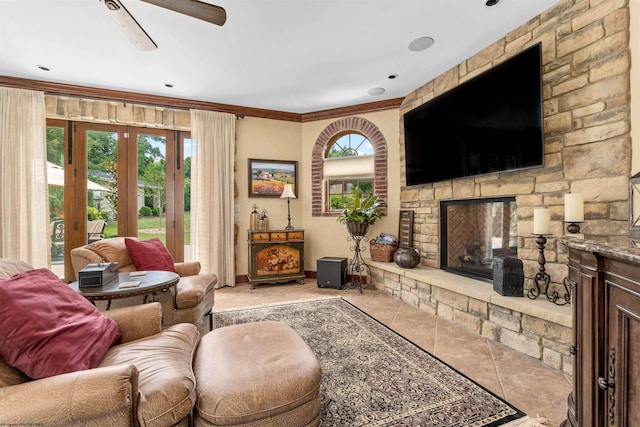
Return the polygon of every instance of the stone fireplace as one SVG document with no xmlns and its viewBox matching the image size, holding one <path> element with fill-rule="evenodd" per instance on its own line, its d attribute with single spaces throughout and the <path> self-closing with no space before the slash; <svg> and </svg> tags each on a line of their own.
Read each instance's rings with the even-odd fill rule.
<svg viewBox="0 0 640 427">
<path fill-rule="evenodd" d="M 441 247 L 440 252 L 441 268 L 447 271 L 483 280 L 492 280 L 494 256 L 517 257 L 517 230 L 515 197 L 504 197 L 500 198 L 492 198 L 444 201 L 440 202 Z"/>
</svg>

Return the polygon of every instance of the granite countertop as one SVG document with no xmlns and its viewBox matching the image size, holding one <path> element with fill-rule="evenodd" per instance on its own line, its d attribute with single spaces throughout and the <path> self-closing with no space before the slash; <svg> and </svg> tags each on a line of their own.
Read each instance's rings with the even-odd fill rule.
<svg viewBox="0 0 640 427">
<path fill-rule="evenodd" d="M 593 252 L 609 257 L 640 264 L 640 236 L 619 235 L 613 236 L 581 235 L 577 237 L 565 235 L 558 238 L 558 241 L 570 248 Z"/>
</svg>

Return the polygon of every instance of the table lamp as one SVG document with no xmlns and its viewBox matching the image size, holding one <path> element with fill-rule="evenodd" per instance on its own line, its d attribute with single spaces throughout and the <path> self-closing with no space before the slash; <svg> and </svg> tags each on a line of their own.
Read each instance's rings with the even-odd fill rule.
<svg viewBox="0 0 640 427">
<path fill-rule="evenodd" d="M 288 210 L 288 224 L 285 229 L 290 230 L 294 228 L 291 224 L 290 205 L 290 200 L 291 198 L 295 199 L 297 197 L 296 196 L 293 191 L 292 186 L 291 184 L 285 184 L 284 187 L 283 191 L 280 197 L 281 198 L 287 198 Z"/>
</svg>

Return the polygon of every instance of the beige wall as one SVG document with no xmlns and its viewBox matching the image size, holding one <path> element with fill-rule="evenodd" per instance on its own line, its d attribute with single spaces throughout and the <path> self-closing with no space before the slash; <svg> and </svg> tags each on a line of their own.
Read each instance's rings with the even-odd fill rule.
<svg viewBox="0 0 640 427">
<path fill-rule="evenodd" d="M 349 249 L 351 242 L 347 241 L 346 225 L 338 223 L 334 217 L 311 217 L 311 169 L 312 149 L 320 133 L 331 123 L 339 119 L 331 119 L 302 124 L 301 190 L 305 199 L 302 206 L 303 224 L 306 231 L 305 260 L 305 270 L 316 271 L 316 259 L 324 257 L 345 257 L 349 258 L 352 254 Z M 385 232 L 397 235 L 398 231 L 399 193 L 400 184 L 399 159 L 399 114 L 398 109 L 379 112 L 357 115 L 374 123 L 379 129 L 387 142 L 388 156 L 388 215 L 378 220 L 370 229 L 367 236 L 372 239 L 381 232 Z M 364 257 L 369 254 L 368 245 Z"/>
<path fill-rule="evenodd" d="M 297 123 L 247 117 L 237 123 L 236 162 L 236 182 L 239 192 L 235 202 L 240 208 L 238 225 L 239 233 L 236 249 L 236 275 L 247 275 L 248 242 L 246 232 L 249 227 L 250 212 L 253 204 L 258 205 L 260 211 L 267 208 L 271 229 L 283 229 L 287 224 L 287 202 L 278 198 L 266 198 L 248 197 L 248 159 L 291 160 L 298 161 L 298 199 L 291 199 L 291 223 L 296 229 L 305 229 L 305 271 L 316 271 L 316 259 L 327 256 L 347 257 L 351 256 L 345 225 L 338 223 L 334 217 L 311 217 L 311 170 L 312 148 L 323 129 L 337 119 L 326 120 L 304 123 Z M 397 234 L 398 228 L 399 194 L 400 179 L 399 170 L 399 111 L 395 109 L 387 111 L 359 115 L 375 124 L 386 138 L 389 155 L 388 161 L 389 207 L 389 214 L 376 222 L 369 232 L 368 237 L 375 237 L 381 232 Z"/>
<path fill-rule="evenodd" d="M 316 259 L 325 256 L 351 256 L 345 225 L 337 223 L 334 217 L 311 217 L 311 163 L 312 149 L 323 128 L 339 118 L 305 123 L 248 117 L 236 121 L 235 182 L 238 191 L 233 203 L 238 207 L 236 226 L 238 233 L 236 245 L 236 275 L 246 275 L 248 271 L 248 252 L 247 233 L 252 205 L 257 204 L 259 212 L 266 208 L 270 221 L 270 229 L 282 229 L 287 226 L 287 201 L 275 198 L 248 197 L 248 159 L 285 160 L 298 162 L 298 198 L 291 200 L 291 223 L 296 228 L 305 230 L 305 271 L 316 271 Z M 190 129 L 189 111 L 116 102 L 47 95 L 47 116 L 53 118 L 165 128 Z M 371 229 L 368 237 L 375 237 L 381 232 L 398 233 L 398 221 L 400 177 L 399 144 L 399 109 L 359 115 L 375 124 L 385 137 L 389 154 L 388 163 L 388 216 L 381 218 Z"/>
<path fill-rule="evenodd" d="M 236 224 L 239 230 L 236 248 L 236 275 L 246 275 L 248 270 L 247 265 L 248 248 L 247 239 L 247 233 L 252 205 L 257 204 L 259 213 L 265 208 L 270 221 L 270 229 L 284 229 L 287 225 L 287 204 L 286 199 L 266 197 L 248 197 L 248 159 L 281 160 L 298 161 L 298 185 L 301 186 L 301 155 L 302 151 L 300 123 L 246 117 L 237 122 L 236 131 L 236 152 L 235 159 L 236 169 L 235 173 L 238 193 L 234 203 L 240 207 L 239 220 Z M 307 201 L 304 190 L 296 191 L 298 198 L 291 200 L 291 223 L 296 229 L 303 228 L 303 219 L 301 206 Z M 308 268 L 305 261 L 305 270 Z"/>
</svg>

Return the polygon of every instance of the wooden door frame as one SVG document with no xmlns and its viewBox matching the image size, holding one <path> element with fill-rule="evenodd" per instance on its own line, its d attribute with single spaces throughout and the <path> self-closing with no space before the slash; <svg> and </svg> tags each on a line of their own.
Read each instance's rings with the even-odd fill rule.
<svg viewBox="0 0 640 427">
<path fill-rule="evenodd" d="M 87 131 L 100 131 L 117 133 L 117 157 L 118 203 L 117 208 L 119 236 L 138 236 L 137 223 L 138 167 L 137 140 L 129 136 L 133 134 L 154 135 L 166 137 L 166 199 L 167 247 L 177 261 L 184 260 L 184 176 L 183 141 L 191 133 L 165 129 L 158 129 L 112 124 L 70 121 L 57 119 L 47 119 L 46 126 L 63 128 L 64 134 L 64 188 L 71 191 L 64 191 L 64 217 L 65 225 L 64 244 L 64 278 L 69 281 L 75 277 L 70 255 L 70 249 L 86 245 L 87 209 Z"/>
<path fill-rule="evenodd" d="M 172 255 L 175 261 L 183 261 L 184 257 L 184 182 L 183 160 L 179 157 L 182 151 L 182 139 L 180 139 L 180 132 L 172 130 L 135 127 L 129 127 L 129 140 L 135 142 L 129 144 L 135 152 L 129 158 L 130 163 L 135 155 L 135 164 L 128 168 L 134 170 L 136 175 L 135 179 L 129 176 L 128 180 L 136 183 L 136 201 L 137 199 L 137 168 L 138 164 L 137 151 L 137 137 L 141 135 L 160 136 L 165 138 L 165 174 L 166 196 L 165 200 L 166 228 L 166 247 Z M 137 237 L 137 220 L 134 232 Z M 177 190 L 182 187 L 182 191 Z"/>
</svg>

